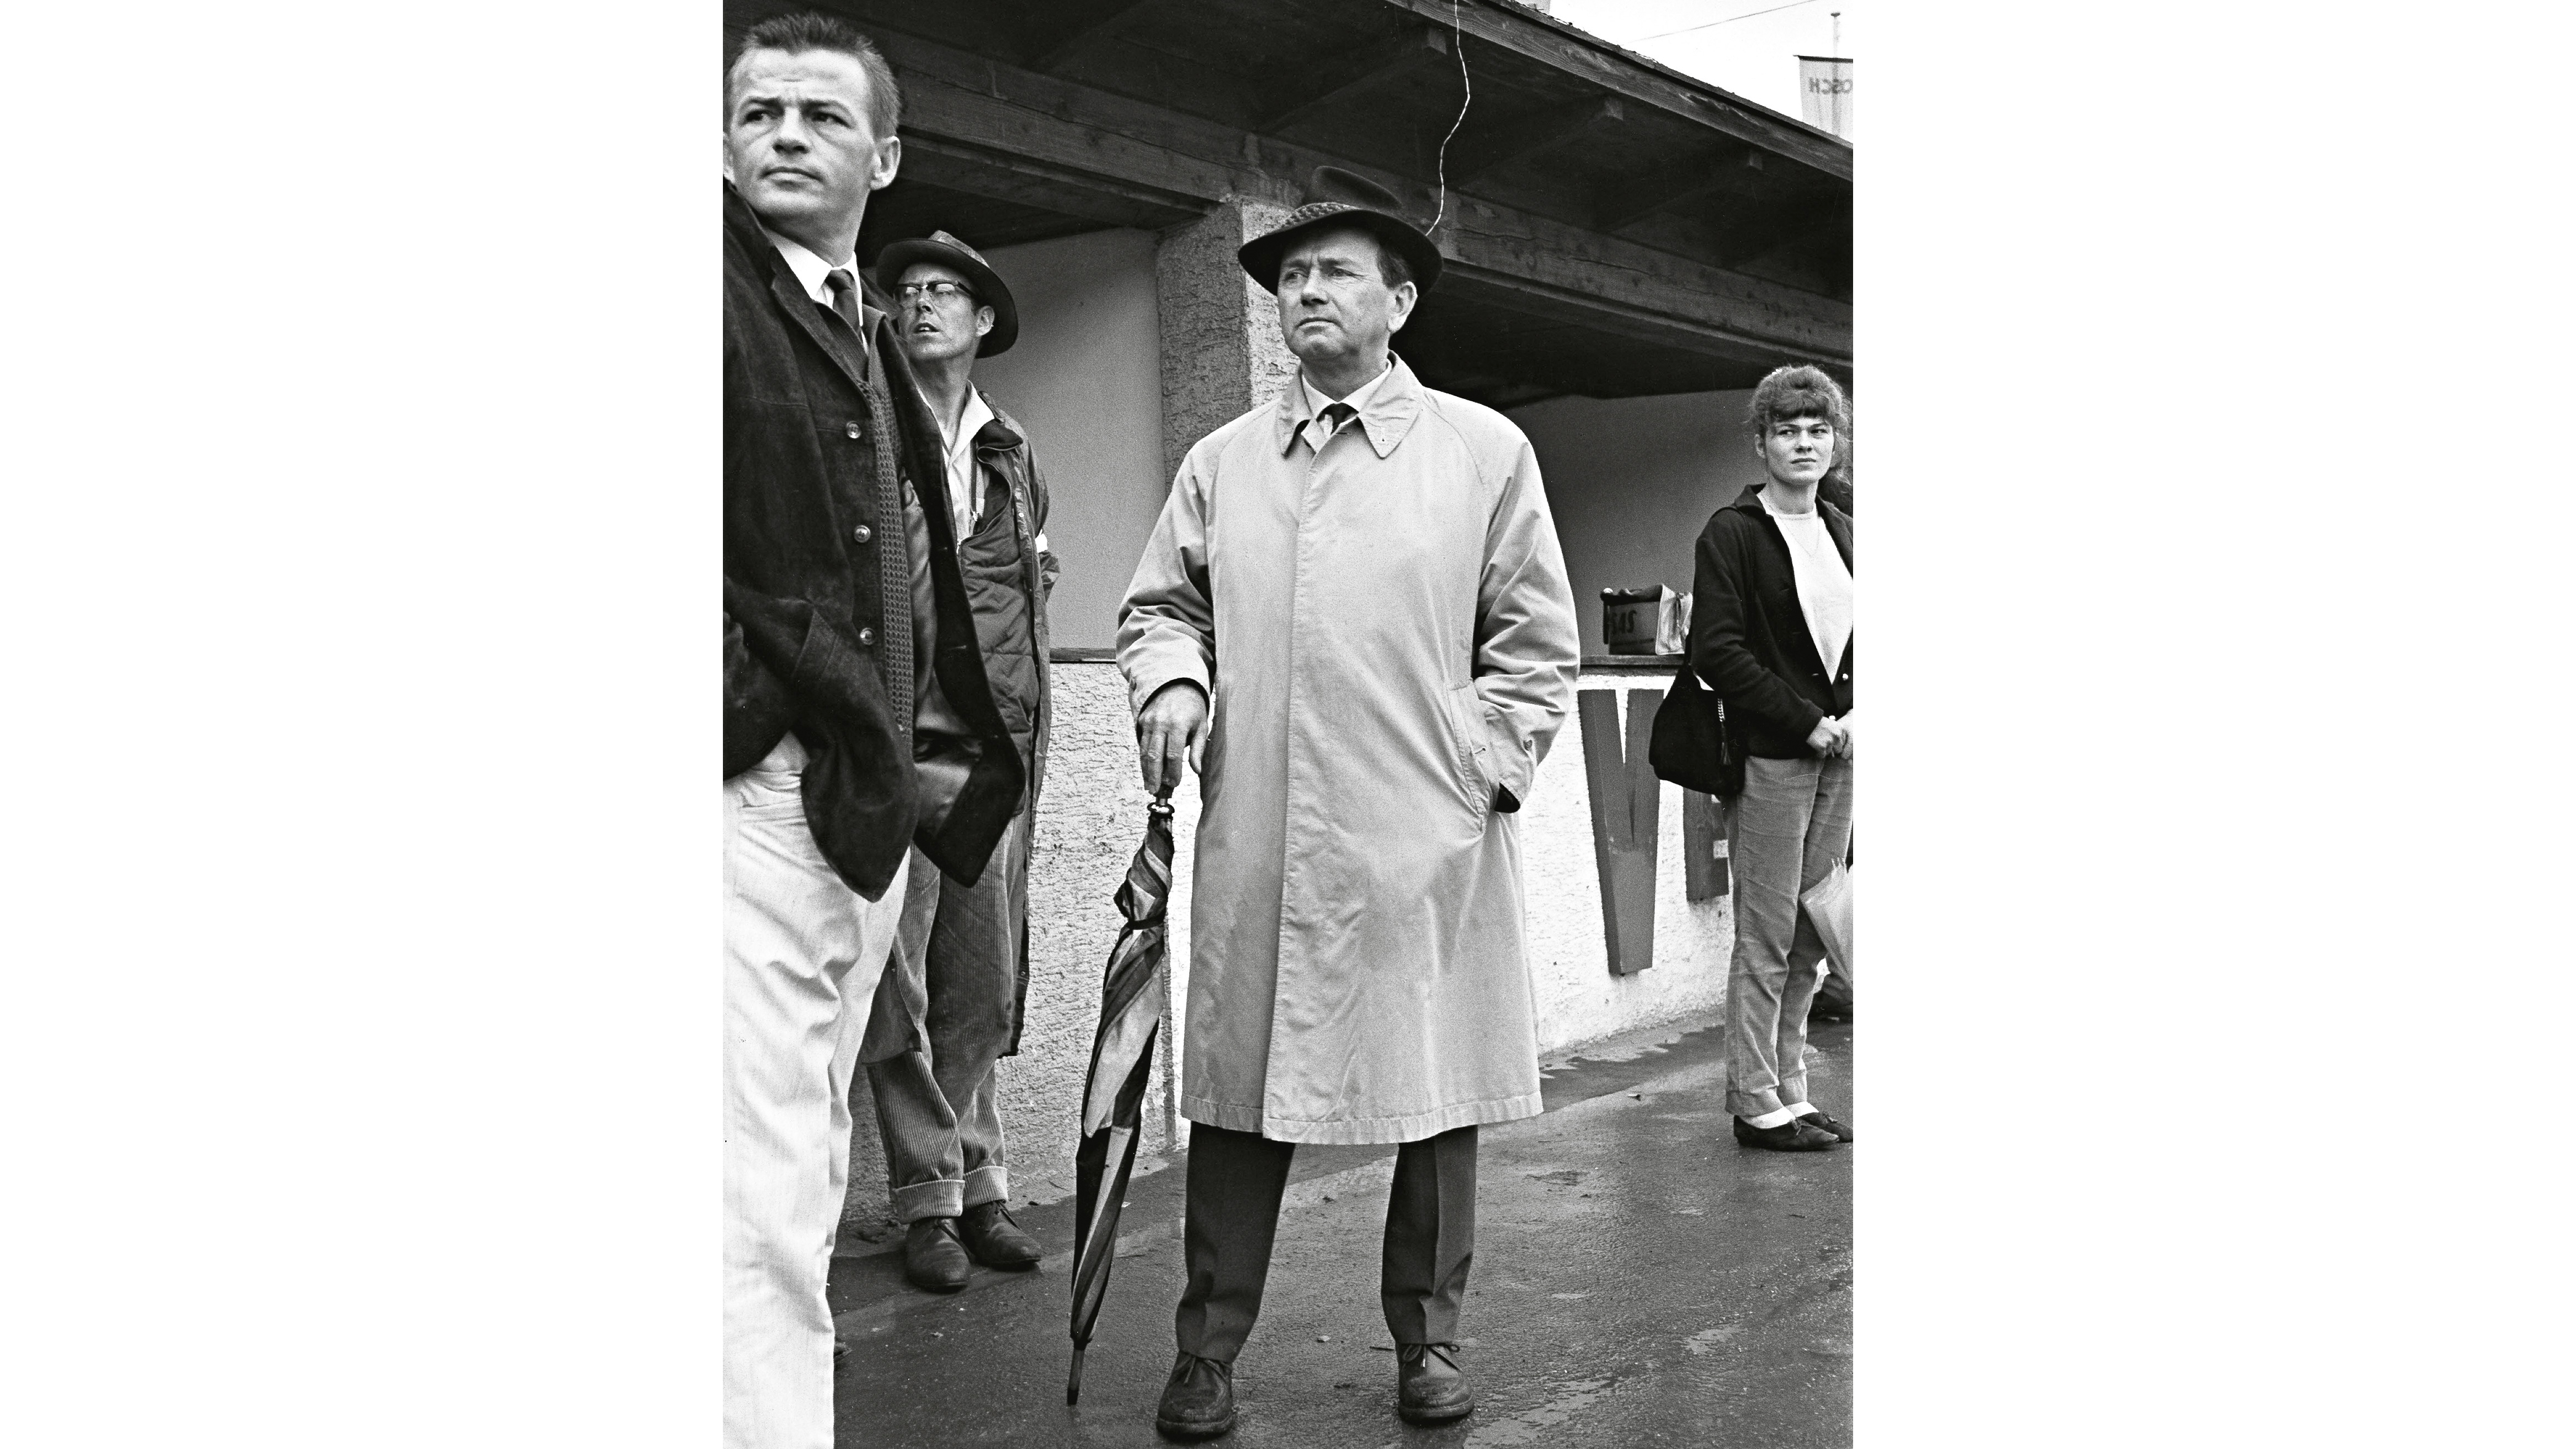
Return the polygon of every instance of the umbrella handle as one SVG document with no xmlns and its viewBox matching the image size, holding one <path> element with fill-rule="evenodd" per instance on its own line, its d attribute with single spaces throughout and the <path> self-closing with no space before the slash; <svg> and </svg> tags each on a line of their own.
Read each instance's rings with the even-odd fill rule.
<svg viewBox="0 0 2576 1449">
<path fill-rule="evenodd" d="M 1077 1346 L 1073 1351 L 1070 1371 L 1066 1391 L 1066 1402 L 1069 1407 L 1078 1403 L 1086 1349 Z"/>
</svg>

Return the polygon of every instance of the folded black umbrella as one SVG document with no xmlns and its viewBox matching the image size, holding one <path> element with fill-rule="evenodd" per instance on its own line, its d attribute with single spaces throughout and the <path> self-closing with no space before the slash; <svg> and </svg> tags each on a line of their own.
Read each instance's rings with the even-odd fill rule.
<svg viewBox="0 0 2576 1449">
<path fill-rule="evenodd" d="M 1172 808 L 1165 798 L 1150 804 L 1147 833 L 1115 898 L 1126 921 L 1104 974 L 1102 1013 L 1086 1081 L 1081 1139 L 1077 1154 L 1076 1250 L 1070 1329 L 1074 1347 L 1067 1389 L 1067 1404 L 1078 1403 L 1084 1357 L 1105 1292 L 1116 1248 L 1116 1228 L 1136 1151 L 1138 1128 L 1162 1008 L 1166 953 L 1166 911 L 1173 853 Z"/>
</svg>

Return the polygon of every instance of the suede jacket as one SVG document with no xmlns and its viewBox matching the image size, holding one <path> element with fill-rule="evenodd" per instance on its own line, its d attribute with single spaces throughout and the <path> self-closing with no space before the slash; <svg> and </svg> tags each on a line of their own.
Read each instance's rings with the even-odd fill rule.
<svg viewBox="0 0 2576 1449">
<path fill-rule="evenodd" d="M 1764 507 L 1758 485 L 1712 517 L 1697 541 L 1688 662 L 1725 703 L 1729 732 L 1747 755 L 1768 758 L 1813 758 L 1806 739 L 1821 719 L 1851 711 L 1853 647 L 1847 644 L 1839 668 L 1830 679 L 1813 641 L 1797 595 L 1790 545 Z M 1847 568 L 1852 558 L 1852 522 L 1848 515 L 1820 497 L 1817 508 Z"/>
<path fill-rule="evenodd" d="M 911 578 L 902 490 L 914 480 L 943 478 L 937 432 L 884 313 L 866 309 L 878 367 L 873 371 L 848 324 L 808 295 L 731 186 L 724 193 L 724 338 L 725 778 L 756 764 L 791 728 L 811 756 L 801 779 L 804 811 L 818 848 L 845 882 L 868 899 L 881 898 L 913 843 L 949 874 L 971 884 L 1021 801 L 1027 773 L 992 697 L 945 508 L 927 508 L 936 648 L 931 668 L 962 732 L 916 731 Z"/>
</svg>

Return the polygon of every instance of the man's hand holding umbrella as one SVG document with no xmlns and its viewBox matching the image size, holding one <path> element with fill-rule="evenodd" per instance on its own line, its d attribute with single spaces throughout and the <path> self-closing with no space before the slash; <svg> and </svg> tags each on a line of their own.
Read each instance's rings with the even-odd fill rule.
<svg viewBox="0 0 2576 1449">
<path fill-rule="evenodd" d="M 1158 800 L 1166 800 L 1181 782 L 1184 757 L 1193 771 L 1201 768 L 1208 729 L 1209 710 L 1206 695 L 1193 680 L 1176 680 L 1158 689 L 1138 716 L 1137 730 L 1144 788 Z"/>
</svg>

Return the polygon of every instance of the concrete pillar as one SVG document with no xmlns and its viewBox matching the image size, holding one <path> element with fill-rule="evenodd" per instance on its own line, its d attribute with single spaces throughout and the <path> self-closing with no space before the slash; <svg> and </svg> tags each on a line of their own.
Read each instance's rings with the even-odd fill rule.
<svg viewBox="0 0 2576 1449">
<path fill-rule="evenodd" d="M 1209 433 L 1253 407 L 1277 398 L 1294 378 L 1298 364 L 1280 336 L 1273 297 L 1244 274 L 1234 254 L 1244 241 L 1276 226 L 1293 207 L 1256 197 L 1229 197 L 1197 221 L 1162 234 L 1156 253 L 1156 281 L 1164 407 L 1165 475 L 1175 474 L 1188 449 Z"/>
</svg>

